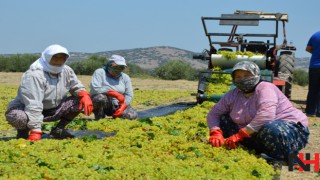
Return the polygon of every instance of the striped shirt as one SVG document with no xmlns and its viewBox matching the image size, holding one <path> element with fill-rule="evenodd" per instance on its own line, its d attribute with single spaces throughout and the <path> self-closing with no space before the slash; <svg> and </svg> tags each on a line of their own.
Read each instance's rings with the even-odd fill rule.
<svg viewBox="0 0 320 180">
<path fill-rule="evenodd" d="M 286 96 L 280 91 L 278 87 L 271 83 L 263 81 L 257 85 L 256 89 L 250 97 L 245 97 L 243 93 L 236 88 L 231 90 L 222 97 L 218 103 L 216 103 L 210 111 L 207 117 L 207 124 L 210 129 L 214 129 L 219 128 L 220 117 L 224 115 L 228 114 L 235 123 L 238 124 L 239 128 L 243 128 L 245 127 L 257 131 L 265 124 L 272 121 L 279 120 L 296 123 L 300 122 L 304 127 L 308 127 L 308 119 L 306 115 L 301 111 L 294 107 Z"/>
</svg>

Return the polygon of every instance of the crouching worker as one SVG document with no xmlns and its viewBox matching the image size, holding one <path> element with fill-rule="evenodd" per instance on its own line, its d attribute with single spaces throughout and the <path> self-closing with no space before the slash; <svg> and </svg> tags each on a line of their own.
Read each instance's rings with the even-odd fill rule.
<svg viewBox="0 0 320 180">
<path fill-rule="evenodd" d="M 309 135 L 308 124 L 308 119 L 302 112 L 294 107 L 286 96 L 272 83 L 261 81 L 260 76 L 260 69 L 255 63 L 247 61 L 243 61 L 234 65 L 232 73 L 232 79 L 236 88 L 231 90 L 222 97 L 219 102 L 214 105 L 207 116 L 207 123 L 210 130 L 210 137 L 209 141 L 215 148 L 224 145 L 229 149 L 236 148 L 237 144 L 239 143 L 249 148 L 254 149 L 257 153 L 267 155 L 268 159 L 288 161 L 288 155 L 292 153 L 297 154 L 307 144 Z"/>
<path fill-rule="evenodd" d="M 51 45 L 42 52 L 41 57 L 32 64 L 29 70 L 24 73 L 22 77 L 17 96 L 8 104 L 7 110 L 5 115 L 8 122 L 18 130 L 17 138 L 23 138 L 32 141 L 40 140 L 42 134 L 41 127 L 43 122 L 48 122 L 60 120 L 57 125 L 51 131 L 49 136 L 60 139 L 74 137 L 64 127 L 69 123 L 84 109 L 84 114 L 89 115 L 91 114 L 93 106 L 89 94 L 81 82 L 77 78 L 73 70 L 68 66 L 65 63 L 69 56 L 67 49 L 59 45 Z M 66 97 L 69 92 L 72 96 Z"/>
<path fill-rule="evenodd" d="M 116 55 L 112 55 L 109 60 L 107 64 L 100 68 L 95 71 L 92 78 L 90 86 L 90 92 L 94 107 L 94 111 L 95 119 L 98 120 L 105 117 L 106 115 L 115 118 L 119 117 L 132 120 L 137 118 L 137 112 L 130 105 L 133 99 L 133 91 L 130 77 L 122 71 L 127 67 L 125 60 L 122 56 Z"/>
</svg>

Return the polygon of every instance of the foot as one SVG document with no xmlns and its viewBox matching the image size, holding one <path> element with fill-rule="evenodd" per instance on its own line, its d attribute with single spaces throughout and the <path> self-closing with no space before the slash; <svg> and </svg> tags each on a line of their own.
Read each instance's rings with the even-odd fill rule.
<svg viewBox="0 0 320 180">
<path fill-rule="evenodd" d="M 21 138 L 26 139 L 28 138 L 29 134 L 29 129 L 18 129 L 17 132 L 17 139 Z"/>
<path fill-rule="evenodd" d="M 102 111 L 98 112 L 94 112 L 95 120 L 97 120 L 105 118 L 105 115 L 103 111 L 101 112 Z"/>
<path fill-rule="evenodd" d="M 264 153 L 262 153 L 261 152 L 260 157 L 266 160 L 268 164 L 272 164 L 274 167 L 275 172 L 277 170 L 281 170 L 282 166 L 287 166 L 287 162 L 285 160 L 279 159 L 278 159 L 271 157 Z"/>
<path fill-rule="evenodd" d="M 50 135 L 52 137 L 58 139 L 74 138 L 75 136 L 68 132 L 68 130 L 59 128 L 55 128 L 51 130 Z"/>
</svg>

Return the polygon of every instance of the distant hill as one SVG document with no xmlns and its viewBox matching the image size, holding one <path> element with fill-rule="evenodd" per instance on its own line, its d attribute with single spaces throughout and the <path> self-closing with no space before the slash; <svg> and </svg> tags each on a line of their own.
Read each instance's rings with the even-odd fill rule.
<svg viewBox="0 0 320 180">
<path fill-rule="evenodd" d="M 98 52 L 93 54 L 101 56 L 107 56 L 108 58 L 113 54 L 117 54 L 125 57 L 126 61 L 129 63 L 135 64 L 145 69 L 153 69 L 166 62 L 172 60 L 182 60 L 190 64 L 195 68 L 200 69 L 205 69 L 207 66 L 207 61 L 196 60 L 192 59 L 194 52 L 177 48 L 165 46 L 161 46 L 157 47 L 140 48 L 120 50 L 110 51 Z M 71 53 L 70 62 L 79 60 L 83 60 L 87 58 L 94 53 Z"/>
<path fill-rule="evenodd" d="M 113 54 L 118 54 L 124 56 L 129 63 L 135 64 L 145 69 L 153 69 L 166 62 L 171 60 L 175 60 L 179 59 L 191 64 L 194 68 L 201 69 L 206 69 L 208 61 L 196 60 L 192 59 L 193 54 L 199 54 L 198 52 L 194 52 L 173 47 L 165 46 L 159 46 L 157 47 L 139 48 L 119 50 L 98 52 L 96 53 L 74 52 L 70 52 L 71 55 L 68 61 L 69 63 L 77 61 L 81 61 L 87 59 L 93 55 L 105 56 L 108 58 Z M 308 70 L 309 62 L 310 57 L 303 57 L 301 58 L 296 58 L 295 67 L 296 69 L 300 68 L 301 69 Z M 4 56 L 9 56 L 13 54 L 1 54 Z M 39 53 L 35 53 L 35 55 L 40 55 Z"/>
</svg>

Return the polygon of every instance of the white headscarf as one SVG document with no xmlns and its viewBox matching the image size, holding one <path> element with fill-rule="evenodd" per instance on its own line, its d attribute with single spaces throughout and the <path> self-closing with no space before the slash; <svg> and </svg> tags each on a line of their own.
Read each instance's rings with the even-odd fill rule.
<svg viewBox="0 0 320 180">
<path fill-rule="evenodd" d="M 47 72 L 52 73 L 58 74 L 58 73 L 62 72 L 63 68 L 64 68 L 64 64 L 61 66 L 54 66 L 50 64 L 50 61 L 53 55 L 60 53 L 66 54 L 68 59 L 70 55 L 67 49 L 59 45 L 56 44 L 48 46 L 43 52 L 42 51 L 41 57 L 34 62 L 30 67 L 30 69 L 41 69 Z"/>
</svg>

